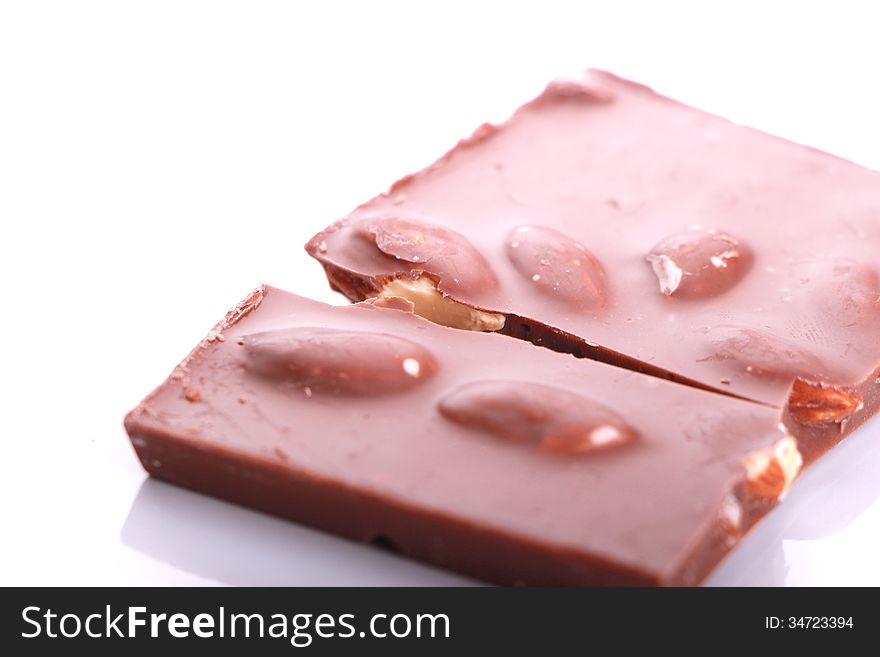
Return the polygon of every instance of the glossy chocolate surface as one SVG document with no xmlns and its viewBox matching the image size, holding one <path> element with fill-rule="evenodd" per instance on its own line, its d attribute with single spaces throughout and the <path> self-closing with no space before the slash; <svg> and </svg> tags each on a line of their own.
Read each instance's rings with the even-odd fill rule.
<svg viewBox="0 0 880 657">
<path fill-rule="evenodd" d="M 306 248 L 323 263 L 334 286 L 355 300 L 369 296 L 390 277 L 427 275 L 437 280 L 441 290 L 467 305 L 508 315 L 508 324 L 552 327 L 595 347 L 593 357 L 614 361 L 613 351 L 675 377 L 778 407 L 785 406 L 796 377 L 817 385 L 854 387 L 864 402 L 844 420 L 831 420 L 830 432 L 850 430 L 876 410 L 880 329 L 880 175 L 846 161 L 746 128 L 682 105 L 606 73 L 592 71 L 581 81 L 555 83 L 501 126 L 485 126 L 427 169 L 404 179 L 313 239 Z M 383 226 L 395 234 L 393 251 L 379 237 Z"/>
<path fill-rule="evenodd" d="M 698 582 L 764 512 L 770 508 L 798 470 L 771 468 L 775 454 L 795 445 L 780 427 L 777 410 L 556 353 L 506 336 L 440 327 L 412 314 L 397 300 L 334 308 L 265 286 L 233 310 L 161 385 L 126 418 L 126 427 L 143 466 L 155 476 L 361 540 L 392 545 L 402 553 L 503 584 L 674 584 Z"/>
</svg>

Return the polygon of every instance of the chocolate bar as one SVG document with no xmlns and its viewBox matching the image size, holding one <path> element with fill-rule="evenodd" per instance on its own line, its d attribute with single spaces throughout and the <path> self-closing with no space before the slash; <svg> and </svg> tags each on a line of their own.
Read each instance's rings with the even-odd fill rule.
<svg viewBox="0 0 880 657">
<path fill-rule="evenodd" d="M 152 476 L 359 540 L 393 548 L 403 554 L 500 584 L 557 585 L 646 585 L 698 583 L 751 526 L 777 502 L 800 470 L 802 459 L 777 410 L 589 360 L 580 360 L 498 334 L 453 330 L 415 316 L 411 303 L 397 297 L 335 308 L 268 287 L 260 287 L 233 309 L 153 393 L 126 417 L 125 426 L 142 464 Z"/>
<path fill-rule="evenodd" d="M 427 169 L 406 177 L 309 241 L 307 251 L 321 262 L 333 287 L 353 300 L 393 295 L 412 299 L 419 314 L 452 327 L 507 333 L 551 348 L 783 409 L 785 422 L 810 461 L 873 415 L 880 404 L 880 278 L 876 264 L 880 243 L 880 175 L 844 160 L 746 128 L 682 105 L 607 73 L 592 70 L 582 79 L 556 82 L 502 125 L 484 125 Z"/>
</svg>

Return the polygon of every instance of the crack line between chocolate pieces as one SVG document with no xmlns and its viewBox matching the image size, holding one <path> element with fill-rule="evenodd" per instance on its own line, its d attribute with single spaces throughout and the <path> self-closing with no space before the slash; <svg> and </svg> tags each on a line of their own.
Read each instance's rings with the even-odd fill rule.
<svg viewBox="0 0 880 657">
<path fill-rule="evenodd" d="M 488 308 L 479 308 L 460 301 L 440 290 L 440 279 L 422 270 L 413 279 L 412 274 L 398 273 L 370 281 L 336 264 L 321 261 L 331 287 L 353 302 L 372 301 L 396 297 L 405 299 L 414 305 L 414 314 L 435 324 L 458 330 L 475 330 L 495 333 L 529 342 L 535 346 L 589 360 L 715 394 L 782 411 L 781 407 L 710 386 L 613 350 L 593 344 L 568 332 L 515 314 L 499 312 Z M 458 317 L 444 323 L 442 316 L 452 308 L 456 308 L 479 316 L 503 318 L 503 323 L 498 329 L 489 329 L 490 323 L 478 322 L 472 325 Z M 431 307 L 428 313 L 423 312 L 426 306 L 434 306 L 437 301 L 443 302 L 440 307 Z M 422 281 L 428 282 L 428 286 L 412 287 Z M 407 282 L 410 286 L 397 286 Z M 430 302 L 432 295 L 438 298 Z"/>
<path fill-rule="evenodd" d="M 572 355 L 576 358 L 600 362 L 610 366 L 667 381 L 688 387 L 770 408 L 780 407 L 713 387 L 599 345 L 594 345 L 569 333 L 517 315 L 507 314 L 505 324 L 497 333 L 516 339 L 525 340 L 538 347 L 545 348 L 553 352 Z"/>
<path fill-rule="evenodd" d="M 557 353 L 572 355 L 576 358 L 600 362 L 610 366 L 667 381 L 688 387 L 762 406 L 782 410 L 777 406 L 716 388 L 613 350 L 591 343 L 570 333 L 521 316 L 475 307 L 457 300 L 453 297 L 439 292 L 439 282 L 423 272 L 419 277 L 412 279 L 404 275 L 390 277 L 375 295 L 365 294 L 363 299 L 353 300 L 372 302 L 396 297 L 404 299 L 414 304 L 413 312 L 426 321 L 453 329 L 495 333 L 515 339 L 522 340 Z M 463 324 L 457 316 L 455 322 L 445 322 L 440 319 L 448 307 L 458 307 L 483 316 L 503 317 L 503 323 L 497 330 Z M 426 314 L 423 310 L 428 291 L 443 298 L 444 308 Z M 428 280 L 432 282 L 430 290 L 392 286 L 402 281 L 411 283 Z"/>
</svg>

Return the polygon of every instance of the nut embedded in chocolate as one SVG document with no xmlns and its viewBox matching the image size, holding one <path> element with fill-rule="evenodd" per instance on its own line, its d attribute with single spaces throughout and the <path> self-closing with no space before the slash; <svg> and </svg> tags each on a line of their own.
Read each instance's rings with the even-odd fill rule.
<svg viewBox="0 0 880 657">
<path fill-rule="evenodd" d="M 438 407 L 442 415 L 458 424 L 483 431 L 511 442 L 532 444 L 542 451 L 569 455 L 582 454 L 626 444 L 636 439 L 638 433 L 617 414 L 599 402 L 571 392 L 539 384 L 520 381 L 479 381 L 460 386 L 442 399 Z"/>
<path fill-rule="evenodd" d="M 814 383 L 798 378 L 794 382 L 788 404 L 788 410 L 792 418 L 799 423 L 807 426 L 820 427 L 844 421 L 863 407 L 863 401 L 862 396 L 857 390 L 843 386 L 837 387 L 823 383 Z"/>
<path fill-rule="evenodd" d="M 300 385 L 309 397 L 313 391 L 360 395 L 378 395 L 402 391 L 413 387 L 431 376 L 437 368 L 435 357 L 424 347 L 401 337 L 378 333 L 351 331 L 340 331 L 322 328 L 299 327 L 244 335 L 239 343 L 245 347 L 245 367 L 254 374 Z"/>
<path fill-rule="evenodd" d="M 381 299 L 399 298 L 410 302 L 414 313 L 437 324 L 457 329 L 483 331 L 497 331 L 503 329 L 505 322 L 505 315 L 483 311 L 458 302 L 438 290 L 435 282 L 427 274 L 414 279 L 403 277 L 395 278 L 386 283 L 376 296 Z"/>
<path fill-rule="evenodd" d="M 404 296 L 389 295 L 385 296 L 371 297 L 361 302 L 365 304 L 380 308 L 391 309 L 415 314 L 415 304 Z"/>
<path fill-rule="evenodd" d="M 608 103 L 614 100 L 614 93 L 603 81 L 600 76 L 596 75 L 591 71 L 586 71 L 578 75 L 562 77 L 552 80 L 547 86 L 542 94 L 533 102 L 538 104 L 549 101 L 570 100 L 585 102 L 591 102 Z"/>
<path fill-rule="evenodd" d="M 720 534 L 726 544 L 732 546 L 739 540 L 742 535 L 743 531 L 742 523 L 743 519 L 743 512 L 741 504 L 734 494 L 726 494 L 718 512 L 715 523 L 716 529 Z"/>
<path fill-rule="evenodd" d="M 361 221 L 356 225 L 359 236 L 372 242 L 379 251 L 408 264 L 411 271 L 428 272 L 438 279 L 446 291 L 451 292 L 462 290 L 478 290 L 497 286 L 497 280 L 485 258 L 478 252 L 464 236 L 447 228 L 408 218 L 386 217 Z"/>
<path fill-rule="evenodd" d="M 842 327 L 851 328 L 863 327 L 867 330 L 876 334 L 880 316 L 880 274 L 876 268 L 865 263 L 856 261 L 850 258 L 839 258 L 829 262 L 817 263 L 808 270 L 809 282 L 807 293 L 813 296 L 818 308 L 827 315 L 830 321 Z"/>
<path fill-rule="evenodd" d="M 508 259 L 516 270 L 525 280 L 549 298 L 559 300 L 573 306 L 591 310 L 600 309 L 605 306 L 606 294 L 605 272 L 596 257 L 577 241 L 554 229 L 541 226 L 519 226 L 510 232 L 506 241 L 506 252 Z"/>
<path fill-rule="evenodd" d="M 799 473 L 803 463 L 803 460 L 794 437 L 786 436 L 771 447 L 749 455 L 745 461 L 747 480 L 745 489 L 748 494 L 760 500 L 769 501 L 775 501 L 782 497 L 790 485 Z"/>
<path fill-rule="evenodd" d="M 745 373 L 756 378 L 777 379 L 800 376 L 808 378 L 821 378 L 826 369 L 822 362 L 815 356 L 797 346 L 769 333 L 752 329 L 729 326 L 720 326 L 708 331 L 709 340 L 708 347 L 710 353 L 699 362 L 728 362 L 736 365 Z"/>
<path fill-rule="evenodd" d="M 696 299 L 716 296 L 725 292 L 739 282 L 751 266 L 752 260 L 751 250 L 738 240 L 725 232 L 695 227 L 669 236 L 657 244 L 646 257 L 658 279 L 660 290 L 664 295 Z"/>
</svg>

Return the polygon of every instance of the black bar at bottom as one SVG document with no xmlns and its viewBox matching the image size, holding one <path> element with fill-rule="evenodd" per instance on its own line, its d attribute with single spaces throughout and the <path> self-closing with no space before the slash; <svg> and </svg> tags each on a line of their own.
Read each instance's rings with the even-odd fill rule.
<svg viewBox="0 0 880 657">
<path fill-rule="evenodd" d="M 311 654 L 349 654 L 381 650 L 383 654 L 430 655 L 485 649 L 493 653 L 552 655 L 636 650 L 646 645 L 674 649 L 686 647 L 706 651 L 740 649 L 745 655 L 762 654 L 775 647 L 790 648 L 802 643 L 816 649 L 865 645 L 865 639 L 878 635 L 878 613 L 872 591 L 848 589 L 471 589 L 281 588 L 180 589 L 156 588 L 24 588 L 2 590 L 2 640 L 5 654 L 24 654 L 33 650 L 82 648 L 96 655 L 151 648 L 166 654 L 191 654 L 194 649 L 219 654 L 258 650 L 260 654 L 283 654 L 302 649 Z"/>
</svg>

